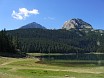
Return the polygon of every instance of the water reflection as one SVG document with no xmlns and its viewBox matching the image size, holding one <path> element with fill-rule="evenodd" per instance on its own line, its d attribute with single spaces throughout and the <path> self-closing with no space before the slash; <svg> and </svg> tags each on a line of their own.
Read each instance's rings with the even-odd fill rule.
<svg viewBox="0 0 104 78">
<path fill-rule="evenodd" d="M 38 58 L 50 59 L 59 60 L 104 60 L 104 54 L 70 54 L 56 55 L 51 55 L 50 54 L 46 55 L 36 56 Z"/>
</svg>

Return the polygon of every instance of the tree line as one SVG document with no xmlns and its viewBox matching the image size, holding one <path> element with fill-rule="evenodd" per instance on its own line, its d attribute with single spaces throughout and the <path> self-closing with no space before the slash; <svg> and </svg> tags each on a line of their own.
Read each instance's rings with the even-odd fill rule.
<svg viewBox="0 0 104 78">
<path fill-rule="evenodd" d="M 104 48 L 103 50 L 104 44 L 104 33 L 100 33 L 100 32 L 96 30 L 97 31 L 86 30 L 88 29 L 84 30 L 74 30 L 76 29 L 68 30 L 61 30 L 63 29 L 56 30 L 40 29 L 33 28 L 31 29 L 22 29 L 12 30 L 7 32 L 8 34 L 14 37 L 17 37 L 18 39 L 18 44 L 21 51 L 26 52 L 34 52 L 38 53 L 36 52 L 45 53 L 82 53 L 99 52 L 104 52 Z"/>
<path fill-rule="evenodd" d="M 1 30 L 0 33 L 0 56 L 4 56 L 13 57 L 22 57 L 23 54 L 21 54 L 23 53 L 19 51 L 18 44 L 17 45 L 18 41 L 16 39 L 18 38 L 13 38 L 12 36 L 8 35 L 5 29 L 3 30 Z"/>
</svg>

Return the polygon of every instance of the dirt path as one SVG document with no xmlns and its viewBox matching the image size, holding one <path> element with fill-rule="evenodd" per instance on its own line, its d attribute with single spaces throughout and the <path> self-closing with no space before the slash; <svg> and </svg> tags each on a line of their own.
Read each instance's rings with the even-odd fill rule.
<svg viewBox="0 0 104 78">
<path fill-rule="evenodd" d="M 14 60 L 12 60 L 7 62 L 7 61 L 1 64 L 0 66 L 4 66 L 14 62 L 22 61 L 24 60 L 18 59 Z"/>
<path fill-rule="evenodd" d="M 16 61 L 9 61 L 11 62 L 6 62 L 0 65 L 3 66 L 14 62 Z"/>
</svg>

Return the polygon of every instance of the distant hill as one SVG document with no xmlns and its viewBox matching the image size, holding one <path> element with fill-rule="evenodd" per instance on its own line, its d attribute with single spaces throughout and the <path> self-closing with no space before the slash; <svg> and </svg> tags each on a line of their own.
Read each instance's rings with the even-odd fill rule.
<svg viewBox="0 0 104 78">
<path fill-rule="evenodd" d="M 72 29 L 93 29 L 91 25 L 90 24 L 86 22 L 81 19 L 77 18 L 78 19 L 72 19 L 65 22 L 62 28 L 63 29 L 69 30 Z"/>
<path fill-rule="evenodd" d="M 31 22 L 33 23 L 30 23 L 19 28 L 19 29 L 23 29 L 34 28 L 47 29 L 45 27 L 35 22 Z"/>
</svg>

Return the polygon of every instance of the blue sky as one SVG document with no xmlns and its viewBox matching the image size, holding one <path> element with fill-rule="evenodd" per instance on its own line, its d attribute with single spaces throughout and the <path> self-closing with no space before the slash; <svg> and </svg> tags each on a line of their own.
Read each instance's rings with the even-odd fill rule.
<svg viewBox="0 0 104 78">
<path fill-rule="evenodd" d="M 61 28 L 65 21 L 69 20 L 73 18 L 78 18 L 82 19 L 87 22 L 91 24 L 92 25 L 94 29 L 104 29 L 104 0 L 0 0 L 0 30 L 6 28 L 8 30 L 16 29 L 22 26 L 32 22 L 36 22 L 44 26 L 49 29 L 57 29 Z"/>
</svg>

